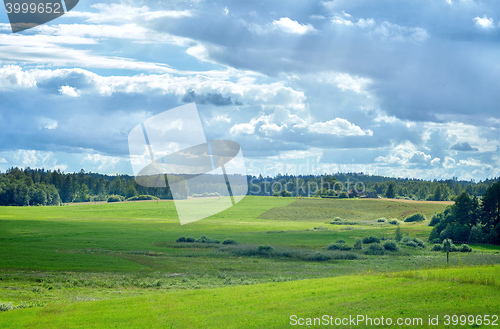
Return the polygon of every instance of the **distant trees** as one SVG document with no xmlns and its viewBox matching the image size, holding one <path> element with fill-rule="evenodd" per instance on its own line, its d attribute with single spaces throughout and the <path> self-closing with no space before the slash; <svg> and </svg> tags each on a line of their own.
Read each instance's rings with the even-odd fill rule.
<svg viewBox="0 0 500 329">
<path fill-rule="evenodd" d="M 395 197 L 395 193 L 394 189 L 395 187 L 395 183 L 391 182 L 388 186 L 386 192 L 386 197 L 389 198 L 393 198 Z"/>
<path fill-rule="evenodd" d="M 480 204 L 476 197 L 470 197 L 467 192 L 461 193 L 455 200 L 455 204 L 447 208 L 444 212 L 433 217 L 432 223 L 434 227 L 429 236 L 429 241 L 438 243 L 446 239 L 451 239 L 455 241 L 475 243 L 489 243 L 500 244 L 500 181 L 485 189 L 485 193 Z"/>
<path fill-rule="evenodd" d="M 39 178 L 34 180 L 38 183 L 33 183 L 32 177 L 27 177 L 21 170 L 13 170 L 10 175 L 0 175 L 0 205 L 28 206 L 43 205 L 58 205 L 60 202 L 59 194 L 54 185 L 48 185 L 41 182 Z"/>
</svg>

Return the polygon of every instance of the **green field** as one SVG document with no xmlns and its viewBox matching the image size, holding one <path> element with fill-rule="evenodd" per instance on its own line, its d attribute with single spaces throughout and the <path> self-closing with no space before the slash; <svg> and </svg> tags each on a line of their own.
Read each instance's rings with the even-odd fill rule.
<svg viewBox="0 0 500 329">
<path fill-rule="evenodd" d="M 493 314 L 500 309 L 500 266 L 500 248 L 492 246 L 473 246 L 473 253 L 451 253 L 449 267 L 444 253 L 402 245 L 399 250 L 378 255 L 365 254 L 367 249 L 343 251 L 325 249 L 329 244 L 343 239 L 350 248 L 358 238 L 375 236 L 384 240 L 394 238 L 396 226 L 388 223 L 392 219 L 398 219 L 404 234 L 426 240 L 431 228 L 427 225 L 432 214 L 444 210 L 447 204 L 413 203 L 382 200 L 302 199 L 263 197 L 247 197 L 234 207 L 204 220 L 180 226 L 172 201 L 105 204 L 85 204 L 55 207 L 0 207 L 0 311 L 0 328 L 42 327 L 138 327 L 182 328 L 201 327 L 288 327 L 291 314 L 304 318 L 329 314 L 335 316 L 363 315 L 392 317 L 405 316 L 428 316 Z M 199 238 L 203 236 L 216 240 L 235 239 L 238 245 L 175 242 L 181 236 Z M 415 212 L 422 212 L 428 219 L 421 223 L 403 223 L 404 218 Z M 261 245 L 272 245 L 273 252 L 256 252 Z"/>
</svg>

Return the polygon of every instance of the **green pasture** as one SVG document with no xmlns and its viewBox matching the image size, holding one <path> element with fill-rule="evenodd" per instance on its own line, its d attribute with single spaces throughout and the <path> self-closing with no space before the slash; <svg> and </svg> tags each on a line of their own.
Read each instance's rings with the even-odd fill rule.
<svg viewBox="0 0 500 329">
<path fill-rule="evenodd" d="M 339 251 L 325 250 L 329 244 L 341 240 L 351 247 L 358 238 L 375 236 L 383 240 L 394 238 L 397 225 L 388 224 L 391 219 L 399 219 L 403 234 L 426 240 L 430 231 L 429 220 L 434 213 L 444 210 L 447 204 L 413 203 L 383 200 L 246 197 L 237 205 L 211 217 L 180 226 L 173 201 L 82 204 L 54 207 L 0 207 L 0 327 L 54 327 L 86 327 L 85 322 L 95 318 L 97 327 L 123 326 L 138 327 L 214 327 L 218 323 L 227 323 L 229 327 L 283 327 L 289 310 L 299 310 L 292 300 L 297 297 L 304 306 L 303 315 L 323 312 L 349 314 L 344 302 L 367 314 L 378 314 L 372 290 L 389 301 L 381 308 L 391 314 L 390 304 L 406 298 L 397 288 L 385 289 L 379 285 L 401 284 L 416 293 L 419 284 L 432 296 L 437 296 L 441 285 L 453 285 L 446 291 L 453 295 L 459 291 L 472 302 L 484 295 L 487 302 L 479 311 L 485 312 L 496 300 L 485 290 L 498 292 L 498 281 L 475 281 L 469 278 L 492 271 L 498 277 L 498 267 L 477 267 L 487 265 L 500 264 L 500 247 L 473 245 L 473 253 L 451 253 L 449 268 L 442 269 L 446 264 L 446 254 L 429 250 L 401 245 L 399 251 L 387 252 L 383 255 L 366 255 L 367 245 L 361 250 Z M 181 236 L 199 238 L 203 236 L 222 241 L 228 238 L 238 241 L 238 245 L 175 242 Z M 422 212 L 428 219 L 421 223 L 403 223 L 404 217 L 416 212 Z M 345 294 L 345 299 L 333 299 L 329 297 L 343 292 L 341 286 L 353 286 L 352 298 Z M 263 245 L 270 245 L 278 252 L 274 255 L 251 253 Z M 430 315 L 441 314 L 453 304 L 453 296 Z M 426 298 L 420 308 L 403 303 L 402 308 L 417 311 L 431 306 Z M 459 281 L 443 279 L 458 270 L 456 275 L 470 279 Z M 221 314 L 208 315 L 211 307 L 225 309 Z M 269 305 L 251 304 L 262 298 L 269 299 Z M 211 306 L 205 311 L 201 310 L 207 300 Z M 363 298 L 370 302 L 365 305 L 355 298 Z M 294 295 L 303 289 L 304 298 Z M 430 270 L 442 274 L 424 275 Z M 328 290 L 321 290 L 320 285 L 328 285 Z M 370 292 L 363 297 L 362 287 Z M 463 306 L 456 309 L 465 313 Z M 280 296 L 288 291 L 289 297 Z M 241 310 L 241 321 L 237 315 Z"/>
</svg>

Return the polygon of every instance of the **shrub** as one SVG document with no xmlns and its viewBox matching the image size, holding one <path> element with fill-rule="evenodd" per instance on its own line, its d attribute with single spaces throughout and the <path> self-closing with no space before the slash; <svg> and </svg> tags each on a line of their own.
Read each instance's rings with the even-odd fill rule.
<svg viewBox="0 0 500 329">
<path fill-rule="evenodd" d="M 128 201 L 133 201 L 150 200 L 158 200 L 160 199 L 154 196 L 148 195 L 136 195 L 138 196 L 133 196 L 125 200 Z"/>
<path fill-rule="evenodd" d="M 458 250 L 461 252 L 471 252 L 472 250 L 473 249 L 466 244 L 462 244 Z"/>
<path fill-rule="evenodd" d="M 416 242 L 412 241 L 408 241 L 404 244 L 407 246 L 413 247 L 416 248 L 418 247 L 418 244 Z"/>
<path fill-rule="evenodd" d="M 450 248 L 450 252 L 457 252 L 458 250 L 458 248 L 452 243 Z"/>
<path fill-rule="evenodd" d="M 191 243 L 196 242 L 196 239 L 193 237 L 186 237 L 186 238 L 185 242 L 189 242 Z"/>
<path fill-rule="evenodd" d="M 331 256 L 325 254 L 320 252 L 316 252 L 316 253 L 307 257 L 307 260 L 312 261 L 327 261 L 331 259 Z"/>
<path fill-rule="evenodd" d="M 361 250 L 362 248 L 362 240 L 358 238 L 355 242 L 353 248 L 357 250 Z"/>
<path fill-rule="evenodd" d="M 326 249 L 329 250 L 340 250 L 347 251 L 353 249 L 350 246 L 346 245 L 343 243 L 332 243 L 328 245 Z"/>
<path fill-rule="evenodd" d="M 336 217 L 332 220 L 334 221 L 338 221 L 336 222 L 341 221 L 343 220 L 339 217 Z"/>
<path fill-rule="evenodd" d="M 184 236 L 179 237 L 176 241 L 177 242 L 186 242 L 186 237 Z"/>
<path fill-rule="evenodd" d="M 260 252 L 271 252 L 275 250 L 273 246 L 269 245 L 261 245 L 256 249 Z"/>
<path fill-rule="evenodd" d="M 345 243 L 345 240 L 340 239 L 335 242 L 337 243 L 341 243 L 341 244 Z"/>
<path fill-rule="evenodd" d="M 403 237 L 403 234 L 400 226 L 398 226 L 395 233 L 395 237 L 396 241 L 400 242 Z"/>
<path fill-rule="evenodd" d="M 381 218 L 377 219 L 377 222 L 384 223 L 382 222 L 386 222 L 386 219 L 384 218 Z"/>
<path fill-rule="evenodd" d="M 415 247 L 419 247 L 424 248 L 426 247 L 424 242 L 421 239 L 417 238 L 412 238 L 408 236 L 405 236 L 400 242 L 408 246 Z"/>
<path fill-rule="evenodd" d="M 207 237 L 203 235 L 203 236 L 199 237 L 201 238 L 195 241 L 197 242 L 200 243 L 211 243 L 218 244 L 221 242 L 218 240 L 214 240 Z"/>
<path fill-rule="evenodd" d="M 408 222 L 420 222 L 425 220 L 425 216 L 423 214 L 419 213 L 415 213 L 415 214 L 409 216 L 403 221 Z"/>
<path fill-rule="evenodd" d="M 434 251 L 441 251 L 443 250 L 443 246 L 440 244 L 435 244 L 432 248 L 431 250 Z"/>
<path fill-rule="evenodd" d="M 434 226 L 438 224 L 441 220 L 441 217 L 440 217 L 435 214 L 431 219 L 430 224 L 429 222 L 429 226 Z"/>
<path fill-rule="evenodd" d="M 368 250 L 365 251 L 365 254 L 370 255 L 383 255 L 385 252 L 385 250 L 383 246 L 379 243 L 374 243 L 369 246 Z"/>
<path fill-rule="evenodd" d="M 117 195 L 112 195 L 108 197 L 107 201 L 108 203 L 115 202 L 119 202 L 124 200 L 125 199 L 121 196 Z"/>
<path fill-rule="evenodd" d="M 364 237 L 362 241 L 364 245 L 365 244 L 380 243 L 380 239 L 376 237 L 372 236 L 368 236 L 370 237 Z"/>
<path fill-rule="evenodd" d="M 236 245 L 239 243 L 236 240 L 232 239 L 225 239 L 222 243 L 222 244 L 226 245 L 233 244 L 231 245 Z"/>
<path fill-rule="evenodd" d="M 349 198 L 348 194 L 345 192 L 341 192 L 339 195 L 339 199 L 348 198 Z"/>
<path fill-rule="evenodd" d="M 389 221 L 389 224 L 394 225 L 399 225 L 400 223 L 397 219 L 393 219 Z"/>
<path fill-rule="evenodd" d="M 398 251 L 399 249 L 399 248 L 398 244 L 394 241 L 388 240 L 389 241 L 385 241 L 383 245 L 384 249 L 390 251 Z"/>
</svg>

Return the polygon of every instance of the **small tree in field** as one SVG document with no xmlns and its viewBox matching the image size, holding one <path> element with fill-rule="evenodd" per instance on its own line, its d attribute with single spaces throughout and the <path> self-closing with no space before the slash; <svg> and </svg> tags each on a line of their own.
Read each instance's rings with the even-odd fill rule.
<svg viewBox="0 0 500 329">
<path fill-rule="evenodd" d="M 398 226 L 395 233 L 396 234 L 395 239 L 399 242 L 403 238 L 403 234 L 401 229 L 400 226 Z"/>
<path fill-rule="evenodd" d="M 449 252 L 451 251 L 452 245 L 452 240 L 450 239 L 444 239 L 443 242 L 443 249 L 446 250 L 447 254 L 447 264 L 449 264 Z"/>
</svg>

